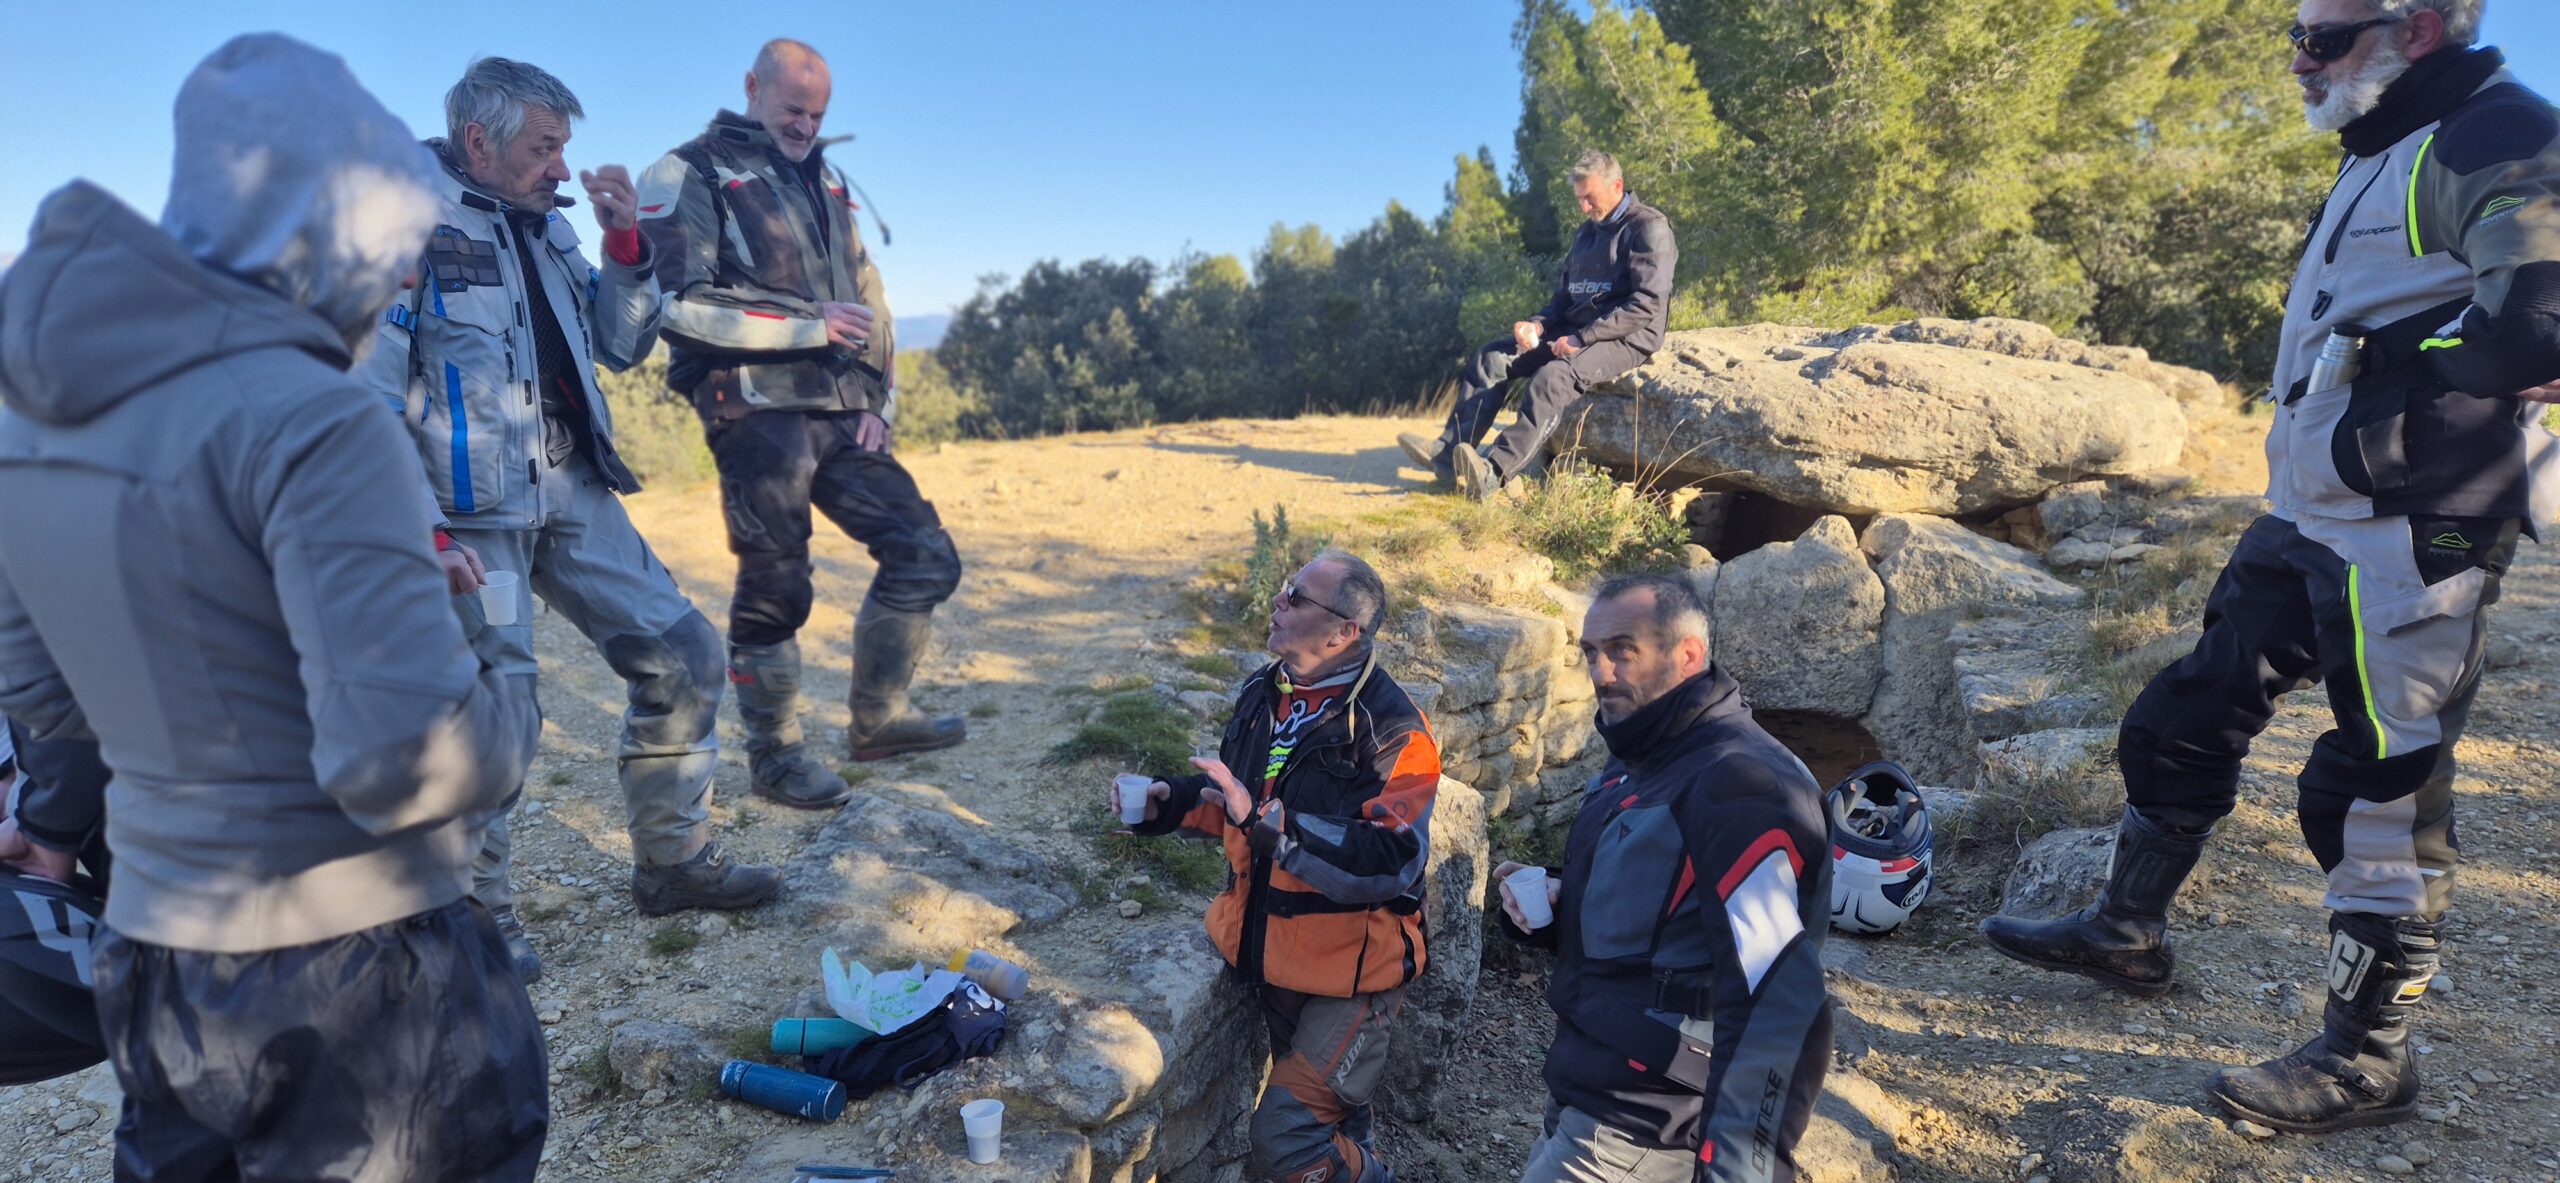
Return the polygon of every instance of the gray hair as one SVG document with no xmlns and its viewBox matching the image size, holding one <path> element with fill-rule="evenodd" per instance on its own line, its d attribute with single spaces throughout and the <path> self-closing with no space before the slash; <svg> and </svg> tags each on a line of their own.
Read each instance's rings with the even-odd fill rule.
<svg viewBox="0 0 2560 1183">
<path fill-rule="evenodd" d="M 2377 12 L 2383 15 L 2405 19 L 2413 10 L 2424 9 L 2435 11 L 2442 16 L 2448 44 L 2457 47 L 2469 47 L 2475 43 L 2487 0 L 2368 0 Z"/>
<path fill-rule="evenodd" d="M 445 101 L 448 141 L 456 152 L 462 151 L 467 126 L 477 123 L 484 128 L 493 150 L 503 151 L 521 130 L 529 108 L 545 108 L 565 120 L 583 119 L 583 109 L 574 94 L 552 74 L 532 65 L 500 57 L 482 57 L 472 62 L 463 76 L 448 92 Z"/>
<path fill-rule="evenodd" d="M 1652 620 L 1660 638 L 1671 643 L 1690 638 L 1708 643 L 1710 631 L 1707 607 L 1693 586 L 1684 579 L 1668 575 L 1646 573 L 1617 576 L 1603 583 L 1595 592 L 1595 602 L 1610 601 L 1643 590 L 1650 590 L 1655 598 Z"/>
<path fill-rule="evenodd" d="M 805 56 L 808 60 L 823 66 L 826 60 L 816 49 L 805 42 L 789 38 L 775 38 L 765 43 L 759 50 L 750 71 L 758 78 L 769 81 L 775 77 L 785 63 L 787 56 Z"/>
<path fill-rule="evenodd" d="M 1336 597 L 1343 602 L 1337 606 L 1361 629 L 1363 641 L 1373 640 L 1382 624 L 1388 605 L 1387 593 L 1381 577 L 1369 563 L 1355 555 L 1336 549 L 1327 549 L 1316 555 L 1312 561 L 1334 565 L 1342 571 L 1341 587 Z"/>
<path fill-rule="evenodd" d="M 1577 158 L 1568 173 L 1569 182 L 1576 183 L 1594 177 L 1606 180 L 1622 180 L 1623 176 L 1619 162 L 1611 154 L 1596 150 L 1582 152 Z M 2433 0 L 2433 2 L 2450 3 L 2456 0 Z M 2430 0 L 2415 0 L 2415 2 L 2430 2 Z"/>
</svg>

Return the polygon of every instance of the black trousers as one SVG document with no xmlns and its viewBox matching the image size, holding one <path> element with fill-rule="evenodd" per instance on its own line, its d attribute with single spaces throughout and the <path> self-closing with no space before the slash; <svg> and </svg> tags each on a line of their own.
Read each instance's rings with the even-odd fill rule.
<svg viewBox="0 0 2560 1183">
<path fill-rule="evenodd" d="M 547 1053 L 530 1003 L 485 912 L 466 901 L 315 944 L 244 955 L 171 950 L 103 931 L 94 949 L 100 1019 L 125 1099 L 117 1136 L 115 1176 L 119 1183 L 468 1183 L 534 1180 L 548 1127 Z"/>
<path fill-rule="evenodd" d="M 1588 388 L 1642 365 L 1650 356 L 1621 341 L 1603 341 L 1586 346 L 1570 358 L 1558 358 L 1548 343 L 1523 353 L 1507 335 L 1480 348 L 1465 365 L 1462 390 L 1442 434 L 1444 456 L 1455 446 L 1474 446 L 1490 428 L 1507 400 L 1506 384 L 1517 378 L 1527 382 L 1519 420 L 1498 436 L 1485 457 L 1505 481 L 1531 467 L 1559 425 L 1565 409 Z"/>
<path fill-rule="evenodd" d="M 2249 527 L 2211 592 L 2196 649 L 2152 679 L 2123 720 L 2118 751 L 2129 805 L 2166 828 L 2199 833 L 2233 810 L 2243 758 L 2275 713 L 2277 698 L 2318 681 L 2324 684 L 2337 726 L 2319 737 L 2299 777 L 2298 815 L 2307 843 L 2329 879 L 2326 905 L 2339 912 L 2432 917 L 2446 910 L 2459 853 L 2452 815 L 2454 756 L 2479 680 L 2486 613 L 2517 544 L 2518 522 L 2444 518 L 2304 519 L 2300 524 L 2268 515 Z"/>
<path fill-rule="evenodd" d="M 959 557 L 932 504 L 923 499 L 913 478 L 889 452 L 865 452 L 855 444 L 856 413 L 770 411 L 707 422 L 707 438 L 717 466 L 730 547 L 739 560 L 727 638 L 734 645 L 773 645 L 792 638 L 806 622 L 812 605 L 810 541 L 813 509 L 868 549 L 878 568 L 868 595 L 889 609 L 926 613 L 952 595 L 962 574 Z"/>
</svg>

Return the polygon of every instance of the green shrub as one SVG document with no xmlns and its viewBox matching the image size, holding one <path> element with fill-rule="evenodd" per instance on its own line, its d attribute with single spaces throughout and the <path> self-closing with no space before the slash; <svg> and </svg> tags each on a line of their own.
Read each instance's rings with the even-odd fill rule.
<svg viewBox="0 0 2560 1183">
<path fill-rule="evenodd" d="M 1193 746 L 1192 717 L 1148 691 L 1128 691 L 1114 694 L 1104 702 L 1094 718 L 1049 751 L 1049 763 L 1066 764 L 1088 759 L 1106 758 L 1122 761 L 1129 771 L 1158 776 L 1188 772 Z"/>
<path fill-rule="evenodd" d="M 1560 578 L 1577 579 L 1590 575 L 1679 569 L 1687 536 L 1684 526 L 1672 518 L 1664 500 L 1618 482 L 1602 469 L 1578 460 L 1560 457 L 1543 480 L 1528 482 L 1519 494 L 1495 498 L 1459 520 L 1460 533 L 1472 540 L 1490 537 L 1511 541 L 1554 561 Z"/>
</svg>

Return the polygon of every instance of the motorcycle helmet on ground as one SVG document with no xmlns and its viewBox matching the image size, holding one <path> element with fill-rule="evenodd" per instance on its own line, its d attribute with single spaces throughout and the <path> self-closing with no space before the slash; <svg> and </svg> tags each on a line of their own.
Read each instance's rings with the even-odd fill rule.
<svg viewBox="0 0 2560 1183">
<path fill-rule="evenodd" d="M 1889 932 L 1909 917 L 1929 896 L 1932 870 L 1932 833 L 1925 805 L 1910 775 L 1898 763 L 1887 760 L 1865 764 L 1825 794 L 1825 807 L 1832 838 L 1833 867 L 1831 913 L 1833 925 L 1841 931 L 1864 934 Z"/>
<path fill-rule="evenodd" d="M 70 1074 L 106 1060 L 106 1052 L 93 1001 L 90 948 L 104 906 L 93 893 L 49 879 L 0 870 L 0 1085 L 24 1084 Z"/>
</svg>

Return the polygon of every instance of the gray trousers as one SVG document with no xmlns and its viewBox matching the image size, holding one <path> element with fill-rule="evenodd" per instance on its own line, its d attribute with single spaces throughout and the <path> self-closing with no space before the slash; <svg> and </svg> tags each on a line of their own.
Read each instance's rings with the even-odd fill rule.
<svg viewBox="0 0 2560 1183">
<path fill-rule="evenodd" d="M 707 820 L 717 749 L 714 728 L 724 684 L 725 659 L 717 632 L 683 594 L 634 527 L 620 502 L 585 460 L 574 458 L 545 477 L 553 486 L 551 512 L 539 530 L 455 529 L 452 537 L 478 552 L 487 570 L 518 572 L 521 583 L 589 639 L 629 687 L 617 762 L 635 860 L 638 865 L 672 865 L 694 856 L 708 841 Z M 477 595 L 455 600 L 478 655 L 507 674 L 536 675 L 532 604 L 519 603 L 516 625 L 488 627 Z M 473 895 L 491 907 L 512 906 L 511 843 L 505 814 L 494 820 L 473 870 Z"/>
<path fill-rule="evenodd" d="M 1542 1136 L 1533 1146 L 1520 1183 L 1692 1183 L 1698 1162 L 1695 1152 L 1646 1146 L 1580 1110 L 1549 1101 Z"/>
</svg>

